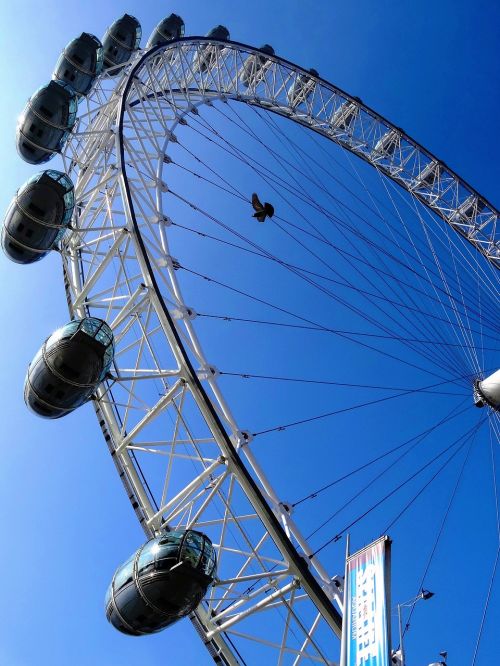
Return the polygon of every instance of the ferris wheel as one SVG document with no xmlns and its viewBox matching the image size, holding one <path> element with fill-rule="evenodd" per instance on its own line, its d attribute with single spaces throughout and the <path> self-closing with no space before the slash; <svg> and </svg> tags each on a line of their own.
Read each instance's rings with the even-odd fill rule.
<svg viewBox="0 0 500 666">
<path fill-rule="evenodd" d="M 269 45 L 258 48 L 233 42 L 226 27 L 218 26 L 205 37 L 185 37 L 183 20 L 173 14 L 161 22 L 141 51 L 139 22 L 126 14 L 109 28 L 102 43 L 87 32 L 66 47 L 50 82 L 31 98 L 18 126 L 18 150 L 27 161 L 37 165 L 60 153 L 63 170 L 49 169 L 33 177 L 18 192 L 8 212 L 2 235 L 3 248 L 13 261 L 32 264 L 52 249 L 60 252 L 71 321 L 48 338 L 27 370 L 25 401 L 39 415 L 55 419 L 91 400 L 117 472 L 148 540 L 116 571 L 105 601 L 109 621 L 127 635 L 151 634 L 188 615 L 216 664 L 261 664 L 338 663 L 343 609 L 343 569 L 330 570 L 319 553 L 342 536 L 339 530 L 321 546 L 311 544 L 293 509 L 333 484 L 312 483 L 299 501 L 284 500 L 272 484 L 272 465 L 254 446 L 261 436 L 351 412 L 351 404 L 320 408 L 320 413 L 294 413 L 276 426 L 248 429 L 234 411 L 224 375 L 239 374 L 226 371 L 204 351 L 200 321 L 205 320 L 237 321 L 235 315 L 202 312 L 209 288 L 232 291 L 224 306 L 232 307 L 237 294 L 280 313 L 278 322 L 249 313 L 247 323 L 314 329 L 360 349 L 359 367 L 371 356 L 410 367 L 418 380 L 430 373 L 427 382 L 358 400 L 356 406 L 385 404 L 388 399 L 417 394 L 436 398 L 441 390 L 469 385 L 469 402 L 485 408 L 466 433 L 430 460 L 451 463 L 459 453 L 468 452 L 484 420 L 499 438 L 500 378 L 495 344 L 500 245 L 497 209 L 440 160 L 363 103 L 308 70 L 278 57 Z M 248 271 L 245 258 L 229 265 L 223 255 L 197 246 L 187 259 L 183 248 L 195 237 L 258 256 L 369 323 L 369 333 L 331 326 L 323 312 L 303 314 L 233 283 L 234 276 Z M 325 202 L 333 194 L 319 176 L 332 176 L 305 155 L 297 133 L 277 158 L 276 146 L 287 141 L 287 127 L 334 149 L 368 173 L 360 179 L 373 212 L 383 206 L 364 184 L 372 178 L 381 185 L 402 230 L 370 218 L 368 231 L 361 227 L 357 195 L 333 217 Z M 314 261 L 305 268 L 297 252 L 279 256 L 279 242 L 254 235 L 274 225 L 285 232 L 290 243 Z M 281 217 L 279 204 L 256 194 L 264 181 L 268 198 L 284 190 L 286 199 L 298 198 L 293 221 Z M 336 245 L 304 212 L 306 207 L 351 236 Z M 255 178 L 245 194 L 222 169 L 224 159 L 236 173 L 242 163 Z M 244 205 L 253 228 L 250 236 L 222 220 L 226 205 L 229 218 Z M 331 285 L 318 272 L 327 259 L 311 240 L 338 254 L 340 270 L 329 274 Z M 232 202 L 213 211 L 195 194 L 212 187 Z M 420 224 L 421 238 L 405 225 L 396 202 L 404 195 L 404 204 Z M 244 133 L 258 151 L 252 155 L 238 143 L 234 133 Z M 407 441 L 412 447 L 437 426 L 430 426 Z M 271 169 L 254 156 L 267 152 L 275 163 Z M 440 425 L 456 417 L 460 410 L 440 414 Z M 453 341 L 446 345 L 438 336 L 445 325 Z M 387 389 L 358 382 L 358 390 Z M 194 224 L 199 219 L 211 220 L 210 230 Z M 401 339 L 415 356 L 401 355 Z M 367 468 L 366 460 L 353 461 L 352 467 Z M 368 260 L 361 246 L 379 258 Z M 263 127 L 277 144 L 267 143 Z"/>
</svg>

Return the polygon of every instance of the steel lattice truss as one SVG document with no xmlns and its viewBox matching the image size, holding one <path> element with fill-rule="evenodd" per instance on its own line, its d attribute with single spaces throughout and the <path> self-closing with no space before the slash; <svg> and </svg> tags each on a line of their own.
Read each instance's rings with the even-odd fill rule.
<svg viewBox="0 0 500 666">
<path fill-rule="evenodd" d="M 218 551 L 218 578 L 192 620 L 213 657 L 231 665 L 243 663 L 248 638 L 253 663 L 297 664 L 303 661 L 334 664 L 338 656 L 342 605 L 342 581 L 328 573 L 311 552 L 286 506 L 281 504 L 252 453 L 251 437 L 239 428 L 217 384 L 217 372 L 206 359 L 193 325 L 195 314 L 183 300 L 176 273 L 180 261 L 170 255 L 168 241 L 169 211 L 162 208 L 169 185 L 163 174 L 169 142 L 176 142 L 175 130 L 201 105 L 233 98 L 283 115 L 324 135 L 368 161 L 420 199 L 496 265 L 500 264 L 500 242 L 495 238 L 498 213 L 443 164 L 358 101 L 291 64 L 273 57 L 259 62 L 257 50 L 237 44 L 185 38 L 149 52 L 140 52 L 118 76 L 102 75 L 80 108 L 80 116 L 63 155 L 66 170 L 76 183 L 77 206 L 72 230 L 61 250 L 68 303 L 72 316 L 94 315 L 106 319 L 114 331 L 117 346 L 113 375 L 98 391 L 94 403 L 102 431 L 135 512 L 146 534 L 151 535 L 163 527 L 196 527 L 209 535 Z M 241 83 L 244 69 L 251 74 L 248 88 Z"/>
</svg>

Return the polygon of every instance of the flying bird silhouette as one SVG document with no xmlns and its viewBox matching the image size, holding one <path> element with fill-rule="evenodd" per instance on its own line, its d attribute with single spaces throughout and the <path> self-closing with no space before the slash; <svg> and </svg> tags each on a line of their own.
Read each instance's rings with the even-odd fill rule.
<svg viewBox="0 0 500 666">
<path fill-rule="evenodd" d="M 271 218 L 274 214 L 274 207 L 270 203 L 266 202 L 262 204 L 257 194 L 253 192 L 252 197 L 252 205 L 255 211 L 256 211 L 253 216 L 260 222 L 264 222 L 267 217 Z"/>
</svg>

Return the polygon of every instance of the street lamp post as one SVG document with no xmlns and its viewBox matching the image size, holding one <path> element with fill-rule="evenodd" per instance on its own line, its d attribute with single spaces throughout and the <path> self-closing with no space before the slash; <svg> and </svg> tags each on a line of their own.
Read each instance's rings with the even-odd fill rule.
<svg viewBox="0 0 500 666">
<path fill-rule="evenodd" d="M 399 650 L 394 654 L 399 657 L 398 662 L 398 666 L 406 666 L 404 647 L 404 635 L 402 619 L 402 608 L 412 608 L 419 600 L 427 600 L 434 596 L 434 593 L 428 590 L 422 589 L 419 595 L 403 603 L 398 603 L 397 607 L 398 611 L 399 637 Z"/>
</svg>

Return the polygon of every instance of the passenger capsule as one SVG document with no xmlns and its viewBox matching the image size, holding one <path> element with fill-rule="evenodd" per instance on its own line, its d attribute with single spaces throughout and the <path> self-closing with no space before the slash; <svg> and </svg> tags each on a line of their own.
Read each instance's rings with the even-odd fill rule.
<svg viewBox="0 0 500 666">
<path fill-rule="evenodd" d="M 305 102 L 310 98 L 315 86 L 315 80 L 311 77 L 318 77 L 319 73 L 313 67 L 309 71 L 310 76 L 306 74 L 299 74 L 292 85 L 289 89 L 287 95 L 288 101 L 291 107 L 294 109 L 300 104 Z"/>
<path fill-rule="evenodd" d="M 421 170 L 416 179 L 417 183 L 416 184 L 417 188 L 432 189 L 436 183 L 437 184 L 441 175 L 442 170 L 442 166 L 436 161 L 431 161 Z"/>
<path fill-rule="evenodd" d="M 100 319 L 88 317 L 74 320 L 53 333 L 45 342 L 29 366 L 25 382 L 24 396 L 27 406 L 40 416 L 54 419 L 68 414 L 88 400 L 109 371 L 114 355 L 114 344 L 112 331 L 106 322 Z"/>
<path fill-rule="evenodd" d="M 225 41 L 229 39 L 230 35 L 228 30 L 225 26 L 219 25 L 212 29 L 207 33 L 206 38 Z"/>
<path fill-rule="evenodd" d="M 60 152 L 75 122 L 78 104 L 76 93 L 70 85 L 60 81 L 51 81 L 50 83 L 40 88 L 29 100 L 18 121 L 16 136 L 17 150 L 21 157 L 26 161 L 32 164 L 39 164 L 47 161 L 56 153 Z"/>
<path fill-rule="evenodd" d="M 158 45 L 167 43 L 175 39 L 179 39 L 184 35 L 185 27 L 184 22 L 180 16 L 172 13 L 167 17 L 160 21 L 150 36 L 146 45 L 147 50 L 148 49 Z"/>
<path fill-rule="evenodd" d="M 463 203 L 458 209 L 457 212 L 460 217 L 469 221 L 471 221 L 475 216 L 479 215 L 483 212 L 486 207 L 486 205 L 483 201 L 479 199 L 477 195 L 471 194 Z"/>
<path fill-rule="evenodd" d="M 83 32 L 79 37 L 72 40 L 65 48 L 58 60 L 52 78 L 55 80 L 60 80 L 70 85 L 78 95 L 87 95 L 91 88 L 94 79 L 102 72 L 103 66 L 103 49 L 100 40 L 92 34 Z"/>
<path fill-rule="evenodd" d="M 70 222 L 74 207 L 74 190 L 72 181 L 66 174 L 52 169 L 37 174 L 31 178 L 19 189 L 8 210 L 3 225 L 1 239 L 2 248 L 9 258 L 17 263 L 26 264 L 34 263 L 43 257 L 59 243 Z"/>
<path fill-rule="evenodd" d="M 193 70 L 202 72 L 212 68 L 215 64 L 217 51 L 221 50 L 224 47 L 206 44 L 199 46 L 198 50 L 193 59 Z M 228 29 L 224 26 L 218 25 L 208 32 L 205 38 L 224 41 L 229 40 L 230 36 Z"/>
<path fill-rule="evenodd" d="M 378 140 L 375 146 L 375 152 L 384 157 L 390 157 L 395 153 L 396 148 L 399 144 L 401 137 L 397 130 L 390 129 Z"/>
<path fill-rule="evenodd" d="M 107 30 L 102 40 L 104 60 L 103 67 L 107 69 L 120 66 L 129 60 L 133 52 L 139 48 L 142 32 L 141 26 L 138 20 L 134 17 L 125 13 L 121 18 L 117 19 Z M 119 73 L 118 68 L 112 73 Z"/>
<path fill-rule="evenodd" d="M 246 59 L 241 76 L 241 82 L 246 87 L 252 86 L 255 87 L 264 77 L 266 72 L 270 64 L 270 60 L 263 55 L 252 54 Z M 275 52 L 272 46 L 265 44 L 258 49 L 267 55 L 274 56 Z"/>
<path fill-rule="evenodd" d="M 136 636 L 158 632 L 195 610 L 205 595 L 215 576 L 216 560 L 215 551 L 209 538 L 200 532 L 189 530 L 166 532 L 148 541 L 122 565 L 116 571 L 107 592 L 105 600 L 105 610 L 108 621 L 117 629 L 123 633 Z"/>
<path fill-rule="evenodd" d="M 350 132 L 358 114 L 358 107 L 354 102 L 346 101 L 334 114 L 331 123 L 331 127 L 337 130 L 341 130 L 343 132 Z"/>
</svg>

